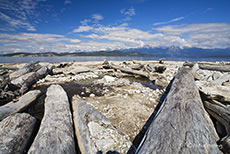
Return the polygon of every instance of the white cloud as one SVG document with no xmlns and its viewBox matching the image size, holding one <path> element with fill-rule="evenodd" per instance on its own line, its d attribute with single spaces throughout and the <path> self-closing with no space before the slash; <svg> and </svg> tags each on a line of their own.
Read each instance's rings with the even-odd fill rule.
<svg viewBox="0 0 230 154">
<path fill-rule="evenodd" d="M 203 13 L 205 14 L 206 13 L 215 9 L 211 8 L 207 8 Z"/>
<path fill-rule="evenodd" d="M 129 8 L 128 10 L 124 9 L 120 10 L 121 14 L 128 15 L 128 16 L 132 16 L 136 15 L 135 10 L 133 7 Z"/>
<path fill-rule="evenodd" d="M 64 4 L 70 4 L 73 3 L 69 0 L 65 0 Z"/>
<path fill-rule="evenodd" d="M 33 18 L 33 19 L 38 16 L 38 12 L 35 11 L 39 3 L 46 0 L 20 0 L 14 1 L 16 0 L 1 0 L 0 5 L 1 12 L 0 13 L 0 21 L 2 21 L 2 23 L 0 26 L 1 29 L 5 29 L 6 32 L 7 30 L 7 29 L 3 27 L 9 27 L 9 31 L 15 30 L 20 28 L 25 29 L 29 31 L 36 31 L 34 24 L 29 21 L 29 18 Z"/>
<path fill-rule="evenodd" d="M 73 30 L 74 33 L 85 32 L 87 32 L 93 29 L 92 27 L 88 26 L 79 26 L 79 28 Z"/>
<path fill-rule="evenodd" d="M 205 23 L 201 24 L 197 24 L 177 25 L 172 25 L 155 28 L 153 29 L 164 34 L 167 36 L 176 36 L 182 38 L 188 42 L 190 46 L 205 48 L 225 48 L 230 47 L 230 23 Z"/>
<path fill-rule="evenodd" d="M 135 15 L 136 15 L 135 9 L 132 7 L 128 9 L 124 9 L 120 10 L 120 13 L 126 16 L 125 20 L 124 18 L 123 21 L 129 21 L 133 18 L 130 18 Z"/>
<path fill-rule="evenodd" d="M 98 14 L 93 14 L 92 17 L 92 19 L 99 21 L 97 20 L 103 20 L 104 19 L 102 15 Z"/>
<path fill-rule="evenodd" d="M 1 53 L 6 52 L 45 52 L 43 51 L 49 52 L 47 51 L 54 52 L 72 52 L 71 50 L 67 50 L 66 45 L 71 44 L 77 44 L 81 43 L 81 41 L 77 39 L 66 38 L 66 37 L 62 35 L 50 34 L 44 34 L 28 33 L 10 34 L 4 33 L 0 33 L 0 51 Z"/>
<path fill-rule="evenodd" d="M 174 46 L 187 47 L 215 48 L 225 48 L 230 47 L 230 23 L 204 23 L 202 24 L 172 25 L 157 27 L 159 28 L 153 28 L 153 31 L 144 31 L 140 29 L 131 28 L 127 24 L 123 24 L 118 26 L 114 26 L 92 25 L 94 26 L 83 25 L 74 30 L 77 34 L 73 34 L 76 36 L 77 35 L 83 40 L 68 38 L 64 35 L 48 34 L 24 33 L 14 34 L 0 33 L 0 52 L 40 52 L 44 51 L 61 52 L 88 51 L 108 50 L 123 49 L 142 47 L 145 45 L 149 45 L 155 47 L 166 46 L 168 47 L 174 45 Z M 84 35 L 80 32 L 87 32 L 88 35 Z"/>
<path fill-rule="evenodd" d="M 179 17 L 168 21 L 162 22 L 158 22 L 153 24 L 154 26 L 158 25 L 162 25 L 167 24 L 178 21 L 184 19 L 184 17 Z"/>
</svg>

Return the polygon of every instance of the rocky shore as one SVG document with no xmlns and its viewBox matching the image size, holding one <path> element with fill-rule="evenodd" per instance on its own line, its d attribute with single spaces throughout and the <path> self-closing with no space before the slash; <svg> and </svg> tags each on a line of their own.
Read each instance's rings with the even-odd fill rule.
<svg viewBox="0 0 230 154">
<path fill-rule="evenodd" d="M 187 68 L 193 68 L 191 72 L 193 78 L 190 82 L 194 82 L 194 85 L 199 89 L 199 94 L 193 97 L 199 97 L 202 101 L 202 106 L 205 110 L 203 111 L 210 126 L 213 138 L 218 151 L 224 153 L 229 153 L 230 147 L 230 97 L 229 93 L 230 89 L 230 62 L 204 62 L 194 63 L 166 61 L 162 59 L 158 61 L 133 61 L 135 60 L 124 61 L 83 62 L 45 63 L 33 62 L 26 64 L 0 64 L 0 153 L 108 153 L 138 153 L 143 144 L 145 136 L 150 128 L 152 123 L 163 104 L 170 102 L 167 95 L 170 90 L 175 77 L 180 69 Z M 179 77 L 186 78 L 186 74 Z M 179 85 L 178 89 L 186 85 Z"/>
</svg>

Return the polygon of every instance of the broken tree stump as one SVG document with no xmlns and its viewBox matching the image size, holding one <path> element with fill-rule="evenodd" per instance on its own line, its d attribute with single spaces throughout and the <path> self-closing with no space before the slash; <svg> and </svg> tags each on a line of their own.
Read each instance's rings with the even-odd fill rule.
<svg viewBox="0 0 230 154">
<path fill-rule="evenodd" d="M 32 134 L 36 119 L 30 115 L 26 113 L 16 113 L 16 114 L 9 116 L 0 122 L 0 152 L 3 154 L 17 154 L 24 153 L 24 151 L 27 145 Z"/>
<path fill-rule="evenodd" d="M 148 153 L 171 153 L 175 154 L 180 153 L 191 153 L 202 154 L 207 153 L 212 154 L 220 153 L 214 137 L 216 133 L 214 127 L 212 123 L 210 125 L 210 120 L 203 106 L 199 93 L 198 89 L 195 84 L 193 73 L 192 69 L 183 67 L 178 71 L 178 73 L 175 77 L 170 90 L 166 98 L 162 104 L 150 126 L 142 140 L 142 141 L 138 148 L 137 153 L 145 154 Z"/>
<path fill-rule="evenodd" d="M 41 154 L 45 153 L 60 154 L 72 154 L 76 153 L 75 150 L 74 133 L 73 128 L 72 115 L 70 111 L 70 106 L 68 98 L 66 93 L 63 88 L 59 85 L 51 85 L 47 90 L 45 102 L 45 111 L 44 116 L 41 122 L 40 128 L 36 137 L 33 143 L 28 152 L 28 154 Z"/>
</svg>

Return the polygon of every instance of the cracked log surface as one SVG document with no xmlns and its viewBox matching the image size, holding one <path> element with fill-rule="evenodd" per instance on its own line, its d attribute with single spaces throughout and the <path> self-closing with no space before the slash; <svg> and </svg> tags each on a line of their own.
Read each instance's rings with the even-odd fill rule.
<svg viewBox="0 0 230 154">
<path fill-rule="evenodd" d="M 207 153 L 212 154 L 220 153 L 216 143 L 213 126 L 211 126 L 209 117 L 207 116 L 207 112 L 205 111 L 200 97 L 199 92 L 195 84 L 194 78 L 191 69 L 185 68 L 184 67 L 180 69 L 175 77 L 170 90 L 167 96 L 159 110 L 155 118 L 151 124 L 142 141 L 137 152 L 138 153 L 175 153 L 191 153 L 202 154 Z"/>
<path fill-rule="evenodd" d="M 23 153 L 26 147 L 32 133 L 36 120 L 35 118 L 30 115 L 26 113 L 16 113 L 16 114 L 9 116 L 1 121 L 0 124 L 0 152 L 3 154 L 18 154 Z"/>
<path fill-rule="evenodd" d="M 55 154 L 60 154 L 67 153 L 71 154 L 76 153 L 75 150 L 74 136 L 73 127 L 72 116 L 71 114 L 69 101 L 66 93 L 60 85 L 51 85 L 47 90 L 45 102 L 45 111 L 44 116 L 42 120 L 40 128 L 36 137 L 32 145 L 29 150 L 28 154 L 46 154 L 50 153 Z"/>
</svg>

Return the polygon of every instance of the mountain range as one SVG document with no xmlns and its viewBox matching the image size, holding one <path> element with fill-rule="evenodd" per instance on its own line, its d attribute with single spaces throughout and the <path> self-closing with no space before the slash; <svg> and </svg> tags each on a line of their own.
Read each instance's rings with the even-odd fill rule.
<svg viewBox="0 0 230 154">
<path fill-rule="evenodd" d="M 169 57 L 230 57 L 230 48 L 220 49 L 221 48 L 211 49 L 207 49 L 199 48 L 191 47 L 193 48 L 185 47 L 174 46 L 166 47 L 152 47 L 148 45 L 145 46 L 140 48 L 133 48 L 121 50 L 105 51 L 84 52 L 80 52 L 78 51 L 71 53 L 60 53 L 52 52 L 32 53 L 28 53 L 24 52 L 20 53 L 12 53 L 1 55 L 0 56 L 17 57 L 27 57 L 25 56 L 35 57 L 44 56 L 42 57 L 59 56 L 143 56 L 141 57 L 148 56 Z"/>
<path fill-rule="evenodd" d="M 143 53 L 152 54 L 159 56 L 176 57 L 227 57 L 225 56 L 230 57 L 230 48 L 225 48 L 223 49 L 219 48 L 211 49 L 207 49 L 192 47 L 191 48 L 187 47 L 172 46 L 168 47 L 152 47 L 147 45 L 141 48 L 133 48 L 124 50 L 122 51 L 129 52 L 139 52 Z"/>
</svg>

